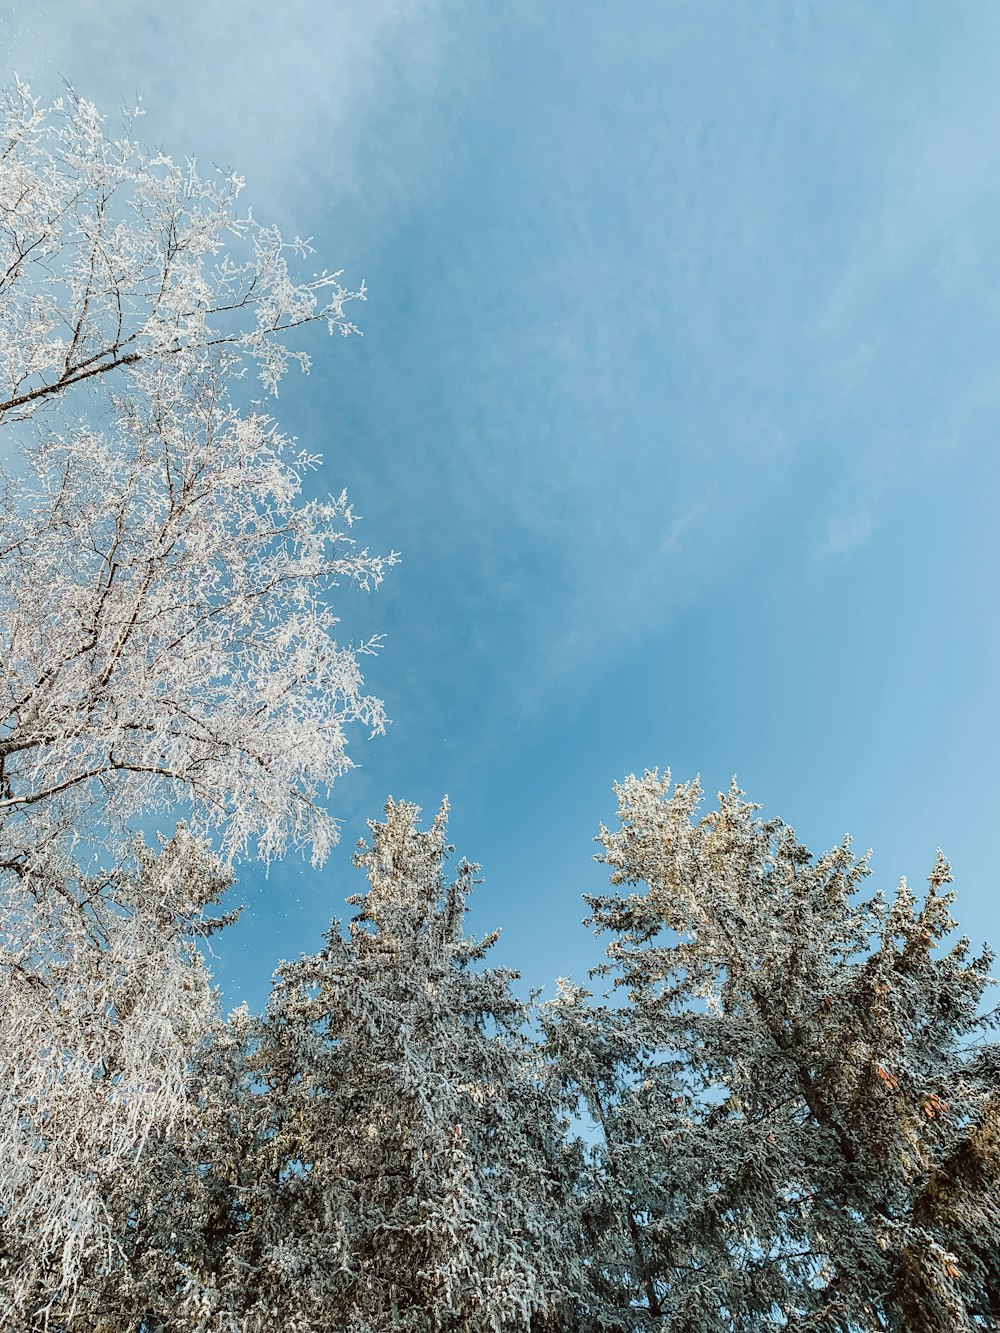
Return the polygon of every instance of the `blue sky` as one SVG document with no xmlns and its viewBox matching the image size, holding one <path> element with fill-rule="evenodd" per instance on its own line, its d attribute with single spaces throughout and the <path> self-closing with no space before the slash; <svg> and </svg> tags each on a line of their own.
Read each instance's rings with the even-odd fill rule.
<svg viewBox="0 0 1000 1333">
<path fill-rule="evenodd" d="M 432 809 L 449 793 L 456 849 L 485 866 L 475 926 L 503 926 L 499 957 L 537 985 L 585 972 L 600 950 L 581 925 L 581 891 L 599 892 L 605 876 L 591 861 L 598 822 L 613 820 L 612 781 L 648 765 L 701 776 L 711 794 L 733 775 L 818 852 L 848 831 L 874 852 L 875 882 L 923 881 L 941 844 L 957 870 L 960 922 L 975 941 L 1000 938 L 994 867 L 998 819 L 998 430 L 1000 419 L 1000 12 L 988 4 L 560 3 L 174 3 L 158 10 L 111 0 L 16 6 L 0 29 L 2 62 L 48 92 L 63 74 L 106 109 L 143 94 L 142 136 L 174 153 L 239 168 L 257 214 L 314 237 L 321 264 L 368 282 L 362 338 L 318 346 L 313 375 L 282 388 L 280 421 L 326 459 L 317 489 L 348 489 L 371 547 L 401 549 L 405 561 L 375 596 L 342 601 L 346 638 L 384 630 L 387 645 L 367 676 L 394 720 L 386 737 L 353 748 L 360 765 L 332 794 L 344 838 L 323 873 L 295 863 L 243 872 L 246 918 L 216 945 L 225 1000 L 261 1004 L 277 959 L 312 949 L 357 882 L 349 851 L 390 792 Z"/>
</svg>

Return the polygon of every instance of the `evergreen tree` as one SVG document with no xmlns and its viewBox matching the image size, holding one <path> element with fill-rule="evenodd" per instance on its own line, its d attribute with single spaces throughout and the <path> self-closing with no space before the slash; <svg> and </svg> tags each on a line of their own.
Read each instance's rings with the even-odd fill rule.
<svg viewBox="0 0 1000 1333">
<path fill-rule="evenodd" d="M 617 787 L 621 828 L 599 834 L 615 893 L 590 899 L 594 928 L 610 934 L 607 968 L 627 991 L 628 1007 L 590 1015 L 575 1048 L 605 1052 L 597 1086 L 612 1085 L 611 1115 L 588 1087 L 587 1056 L 566 1055 L 604 1131 L 605 1197 L 618 1207 L 617 1232 L 632 1241 L 626 1305 L 639 1300 L 656 1327 L 680 1330 L 782 1328 L 949 1330 L 1000 1327 L 998 1050 L 980 1039 L 992 1020 L 979 1016 L 992 956 L 970 957 L 967 940 L 943 945 L 953 928 L 949 868 L 940 853 L 921 903 L 902 880 L 893 899 L 857 897 L 869 867 L 844 844 L 815 859 L 780 820 L 761 821 L 734 784 L 716 809 L 699 817 L 700 788 L 648 772 Z"/>
<path fill-rule="evenodd" d="M 354 858 L 369 878 L 368 892 L 348 900 L 359 909 L 346 935 L 334 921 L 323 952 L 280 967 L 253 1063 L 261 1085 L 257 1197 L 241 1257 L 255 1275 L 242 1283 L 247 1327 L 406 1333 L 410 1330 L 537 1330 L 572 1326 L 576 1238 L 567 1234 L 569 1176 L 557 1110 L 524 1031 L 528 1010 L 511 992 L 515 972 L 479 967 L 497 935 L 476 939 L 465 935 L 463 921 L 477 868 L 463 860 L 452 883 L 446 883 L 446 804 L 426 832 L 418 831 L 416 806 L 389 801 L 383 823 L 370 823 L 372 839 Z"/>
<path fill-rule="evenodd" d="M 655 1237 L 677 1205 L 667 1129 L 678 1121 L 674 1095 L 677 1084 L 667 1063 L 645 1048 L 631 1008 L 590 1004 L 591 992 L 563 978 L 555 998 L 542 1008 L 543 1054 L 563 1094 L 565 1113 L 575 1118 L 578 1130 L 577 1151 L 582 1160 L 576 1176 L 575 1209 L 585 1257 L 579 1331 L 589 1333 L 634 1333 L 660 1327 L 671 1298 L 668 1272 Z"/>
</svg>

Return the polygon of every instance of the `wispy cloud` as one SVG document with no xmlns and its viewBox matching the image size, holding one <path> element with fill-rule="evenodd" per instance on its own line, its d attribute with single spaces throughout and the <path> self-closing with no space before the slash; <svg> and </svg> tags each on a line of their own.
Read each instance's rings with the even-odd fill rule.
<svg viewBox="0 0 1000 1333">
<path fill-rule="evenodd" d="M 318 4 L 308 0 L 243 0 L 238 4 L 177 0 L 158 10 L 136 7 L 119 0 L 56 0 L 40 6 L 17 5 L 0 23 L 0 66 L 7 75 L 16 71 L 44 93 L 57 92 L 64 77 L 108 113 L 141 97 L 146 114 L 140 134 L 175 156 L 196 154 L 201 165 L 229 167 L 247 176 L 250 196 L 261 212 L 294 230 L 323 212 L 332 199 L 358 195 L 372 174 L 360 151 L 365 126 L 392 85 L 411 81 L 430 93 L 442 69 L 440 6 L 433 0 L 368 0 L 363 4 Z"/>
</svg>

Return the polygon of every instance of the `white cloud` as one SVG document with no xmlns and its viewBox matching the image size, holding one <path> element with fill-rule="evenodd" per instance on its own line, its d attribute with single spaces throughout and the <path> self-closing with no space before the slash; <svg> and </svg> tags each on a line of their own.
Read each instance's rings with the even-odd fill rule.
<svg viewBox="0 0 1000 1333">
<path fill-rule="evenodd" d="M 691 505 L 682 513 L 672 521 L 660 549 L 661 556 L 674 551 L 679 545 L 685 531 L 704 511 L 706 507 L 706 501 L 698 501 Z"/>
<path fill-rule="evenodd" d="M 57 92 L 64 77 L 107 113 L 141 95 L 145 113 L 140 136 L 178 157 L 191 152 L 202 163 L 231 167 L 247 177 L 249 197 L 286 225 L 304 228 L 330 198 L 357 193 L 365 173 L 358 132 L 392 82 L 402 80 L 430 89 L 441 72 L 439 5 L 433 0 L 366 0 L 362 3 L 325 4 L 310 0 L 173 0 L 169 6 L 139 6 L 120 0 L 57 0 L 38 7 L 17 6 L 0 24 L 0 70 L 27 78 L 42 96 Z"/>
</svg>

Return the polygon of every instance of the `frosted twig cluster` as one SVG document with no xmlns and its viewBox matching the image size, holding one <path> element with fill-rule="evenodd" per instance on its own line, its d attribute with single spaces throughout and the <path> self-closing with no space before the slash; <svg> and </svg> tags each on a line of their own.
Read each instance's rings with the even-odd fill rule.
<svg viewBox="0 0 1000 1333">
<path fill-rule="evenodd" d="M 244 181 L 233 173 L 200 177 L 191 161 L 178 163 L 161 153 L 148 153 L 132 136 L 135 113 L 128 117 L 115 137 L 95 107 L 72 91 L 49 107 L 18 81 L 0 96 L 0 420 L 30 416 L 75 386 L 101 379 L 118 370 L 131 372 L 179 359 L 181 368 L 207 351 L 225 349 L 254 364 L 266 389 L 273 391 L 292 360 L 308 369 L 308 355 L 288 348 L 286 334 L 316 320 L 346 335 L 355 329 L 344 313 L 344 304 L 365 294 L 342 287 L 338 274 L 322 273 L 304 282 L 292 278 L 288 261 L 309 256 L 312 247 L 236 210 Z"/>
</svg>

